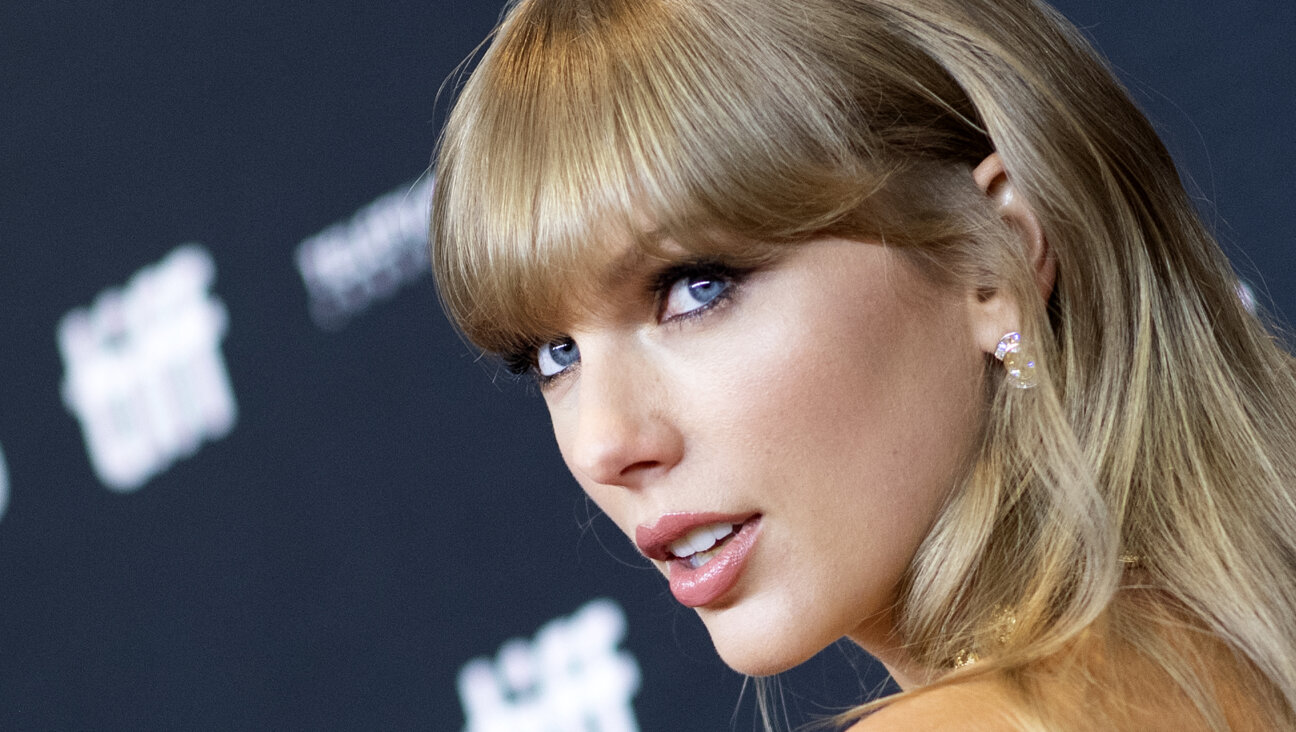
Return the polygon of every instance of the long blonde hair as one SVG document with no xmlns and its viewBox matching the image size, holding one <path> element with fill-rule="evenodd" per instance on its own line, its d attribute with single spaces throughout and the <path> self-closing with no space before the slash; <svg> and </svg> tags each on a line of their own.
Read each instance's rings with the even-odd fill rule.
<svg viewBox="0 0 1296 732">
<path fill-rule="evenodd" d="M 664 233 L 691 250 L 756 260 L 783 246 L 827 234 L 886 241 L 941 281 L 1010 293 L 1023 306 L 1023 335 L 1038 349 L 1045 382 L 1030 393 L 987 382 L 988 417 L 979 455 L 914 559 L 898 602 L 899 634 L 914 658 L 934 670 L 975 651 L 978 673 L 1000 670 L 1030 692 L 1034 672 L 1095 633 L 1114 655 L 1129 651 L 1164 673 L 1211 729 L 1228 728 L 1226 694 L 1201 667 L 1207 655 L 1252 688 L 1257 717 L 1276 729 L 1296 722 L 1296 365 L 1237 295 L 1238 281 L 1182 189 L 1173 163 L 1152 129 L 1078 32 L 1053 10 L 1032 0 L 522 0 L 511 7 L 461 92 L 440 144 L 432 222 L 433 266 L 445 307 L 469 338 L 488 351 L 511 353 L 559 334 L 563 318 L 590 301 L 609 233 L 629 234 L 648 248 Z M 1039 297 L 1023 254 L 987 204 L 966 192 L 970 168 L 995 150 L 1041 224 L 1058 271 L 1048 302 Z M 1026 711 L 1032 727 L 1055 728 L 1064 724 L 1043 704 Z M 1117 688 L 1110 719 L 1123 714 Z"/>
</svg>

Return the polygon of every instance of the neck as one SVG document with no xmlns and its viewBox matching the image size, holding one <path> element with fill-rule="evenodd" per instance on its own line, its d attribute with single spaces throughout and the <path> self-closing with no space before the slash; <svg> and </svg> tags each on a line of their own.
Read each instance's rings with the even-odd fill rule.
<svg viewBox="0 0 1296 732">
<path fill-rule="evenodd" d="M 881 662 L 893 679 L 902 690 L 907 691 L 923 686 L 930 682 L 938 675 L 914 660 L 897 636 L 890 611 L 873 617 L 867 620 L 848 636 L 856 644 Z"/>
</svg>

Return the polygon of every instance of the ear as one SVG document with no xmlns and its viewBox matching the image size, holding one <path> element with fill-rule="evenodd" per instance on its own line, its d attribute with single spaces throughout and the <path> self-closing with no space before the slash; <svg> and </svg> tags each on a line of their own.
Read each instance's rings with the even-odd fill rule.
<svg viewBox="0 0 1296 732">
<path fill-rule="evenodd" d="M 1049 298 L 1055 282 L 1056 262 L 1050 251 L 1038 218 L 1034 210 L 1016 190 L 999 154 L 995 152 L 986 157 L 973 171 L 972 176 L 976 185 L 989 199 L 999 214 L 1015 233 L 1033 273 L 1039 296 L 1045 300 Z M 1020 308 L 1007 293 L 997 291 L 988 295 L 982 293 L 976 296 L 973 306 L 974 337 L 983 350 L 993 353 L 1001 337 L 1008 332 L 1021 330 Z"/>
</svg>

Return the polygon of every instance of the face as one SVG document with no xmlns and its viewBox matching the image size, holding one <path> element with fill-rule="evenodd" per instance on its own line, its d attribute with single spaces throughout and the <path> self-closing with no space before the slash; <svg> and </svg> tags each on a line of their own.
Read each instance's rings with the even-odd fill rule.
<svg viewBox="0 0 1296 732">
<path fill-rule="evenodd" d="M 845 635 L 887 660 L 888 613 L 903 573 L 960 475 L 980 421 L 984 356 L 970 334 L 968 297 L 929 282 L 899 255 L 881 245 L 824 238 L 788 248 L 779 258 L 750 272 L 699 262 L 664 263 L 627 252 L 629 264 L 607 288 L 604 305 L 569 325 L 569 338 L 540 348 L 537 368 L 561 453 L 584 490 L 668 578 L 675 598 L 697 610 L 723 660 L 740 672 L 762 675 L 788 669 Z"/>
</svg>

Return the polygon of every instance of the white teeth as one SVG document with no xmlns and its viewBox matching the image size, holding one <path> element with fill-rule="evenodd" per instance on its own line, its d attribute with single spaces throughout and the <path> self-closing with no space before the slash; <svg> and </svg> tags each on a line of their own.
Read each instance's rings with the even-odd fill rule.
<svg viewBox="0 0 1296 732">
<path fill-rule="evenodd" d="M 669 547 L 670 552 L 678 558 L 685 558 L 710 547 L 715 542 L 711 540 L 709 527 L 699 527 L 672 543 Z"/>
<path fill-rule="evenodd" d="M 686 560 L 691 568 L 695 569 L 704 565 L 712 559 L 717 554 L 722 550 L 717 546 L 708 551 L 700 552 L 692 555 Z"/>
<path fill-rule="evenodd" d="M 691 547 L 693 553 L 697 553 L 705 551 L 709 549 L 716 544 L 716 540 L 712 533 L 709 529 L 704 527 L 697 530 L 688 535 L 687 540 Z"/>
<path fill-rule="evenodd" d="M 717 523 L 696 528 L 683 537 L 670 544 L 668 549 L 673 556 L 680 559 L 685 559 L 706 552 L 716 546 L 718 542 L 733 533 L 738 527 L 729 523 Z M 710 558 L 708 555 L 702 562 Z"/>
</svg>

